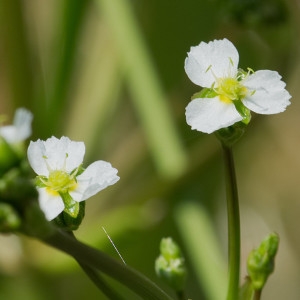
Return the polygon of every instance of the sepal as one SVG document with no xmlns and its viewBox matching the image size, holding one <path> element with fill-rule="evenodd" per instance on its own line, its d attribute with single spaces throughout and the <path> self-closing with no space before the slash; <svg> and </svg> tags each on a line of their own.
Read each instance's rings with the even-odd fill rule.
<svg viewBox="0 0 300 300">
<path fill-rule="evenodd" d="M 84 217 L 85 213 L 85 201 L 81 201 L 83 202 L 76 202 L 78 205 L 78 211 L 77 216 L 73 216 L 65 210 L 54 219 L 53 221 L 55 225 L 67 231 L 73 231 L 78 229 Z"/>
<path fill-rule="evenodd" d="M 241 121 L 242 122 L 238 122 L 228 127 L 219 129 L 219 130 L 215 132 L 216 137 L 225 145 L 228 147 L 232 147 L 234 144 L 238 142 L 245 132 L 246 130 L 247 125 Z"/>
</svg>

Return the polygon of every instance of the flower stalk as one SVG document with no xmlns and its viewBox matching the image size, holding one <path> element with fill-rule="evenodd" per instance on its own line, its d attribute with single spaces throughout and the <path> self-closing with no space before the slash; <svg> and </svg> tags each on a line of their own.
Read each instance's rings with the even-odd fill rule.
<svg viewBox="0 0 300 300">
<path fill-rule="evenodd" d="M 261 290 L 257 290 L 256 292 L 255 290 L 254 296 L 254 300 L 260 300 L 261 298 L 261 293 L 262 291 Z"/>
<path fill-rule="evenodd" d="M 102 293 L 108 297 L 108 299 L 121 300 L 125 300 L 122 296 L 118 294 L 115 290 L 111 288 L 103 278 L 99 271 L 93 267 L 90 266 L 85 264 L 78 260 L 77 261 L 78 263 L 82 269 L 85 273 L 90 279 L 98 288 L 98 289 L 102 291 Z M 77 240 L 73 232 L 74 231 L 69 231 L 70 236 L 74 238 L 74 240 Z"/>
<path fill-rule="evenodd" d="M 86 245 L 74 239 L 67 233 L 60 230 L 55 230 L 55 232 L 48 237 L 42 238 L 43 242 L 72 256 L 76 260 L 85 266 L 88 266 L 89 270 L 98 270 L 123 284 L 145 300 L 171 300 L 173 299 L 169 296 L 150 280 L 146 277 L 128 266 L 120 263 L 104 253 Z"/>
<path fill-rule="evenodd" d="M 226 190 L 227 202 L 228 226 L 228 240 L 229 278 L 227 296 L 226 300 L 233 300 L 238 299 L 240 274 L 240 225 L 239 206 L 237 185 L 233 155 L 231 147 L 226 145 L 222 143 L 223 154 L 224 158 L 225 166 Z"/>
</svg>

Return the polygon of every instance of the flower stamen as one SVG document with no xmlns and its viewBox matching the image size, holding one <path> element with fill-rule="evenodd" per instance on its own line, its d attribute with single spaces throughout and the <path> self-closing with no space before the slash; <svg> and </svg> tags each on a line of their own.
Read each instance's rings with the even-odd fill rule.
<svg viewBox="0 0 300 300">
<path fill-rule="evenodd" d="M 241 83 L 237 78 L 227 77 L 223 78 L 218 78 L 216 82 L 217 82 L 217 86 L 214 90 L 219 96 L 220 100 L 226 103 L 230 103 L 235 100 L 240 100 L 244 98 L 247 94 L 248 92 L 247 88 L 243 85 Z"/>
</svg>

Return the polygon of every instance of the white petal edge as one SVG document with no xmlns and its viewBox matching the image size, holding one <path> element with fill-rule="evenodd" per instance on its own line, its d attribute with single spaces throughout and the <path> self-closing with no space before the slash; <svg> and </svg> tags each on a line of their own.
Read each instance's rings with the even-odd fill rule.
<svg viewBox="0 0 300 300">
<path fill-rule="evenodd" d="M 39 140 L 35 141 L 37 142 L 30 141 L 30 143 L 27 150 L 27 155 L 29 163 L 32 168 L 36 174 L 41 175 L 47 176 L 49 175 L 49 171 L 45 162 L 45 158 L 44 160 L 43 156 L 46 152 L 45 146 L 43 141 Z"/>
<path fill-rule="evenodd" d="M 85 146 L 83 142 L 78 142 L 72 141 L 67 137 L 61 137 L 59 140 L 55 137 L 51 137 L 45 141 L 39 140 L 35 142 L 31 141 L 27 151 L 28 157 L 30 164 L 34 171 L 38 174 L 47 176 L 49 174 L 48 165 L 51 170 L 63 170 L 69 173 L 76 168 L 82 163 L 85 152 Z M 44 157 L 47 157 L 46 161 Z"/>
<path fill-rule="evenodd" d="M 26 109 L 24 108 L 18 108 L 15 113 L 13 124 L 13 125 L 6 126 L 0 127 L 0 134 L 9 144 L 21 142 L 28 138 L 31 134 L 31 125 L 33 117 L 32 113 Z"/>
<path fill-rule="evenodd" d="M 285 88 L 286 84 L 281 80 L 281 76 L 275 71 L 265 70 L 261 70 L 256 72 L 248 77 L 243 81 L 244 86 L 249 90 L 249 95 L 242 100 L 243 104 L 250 110 L 260 114 L 274 114 L 279 113 L 285 111 L 286 107 L 290 104 L 290 100 L 291 96 Z M 253 95 L 250 93 L 253 92 Z"/>
<path fill-rule="evenodd" d="M 206 133 L 211 133 L 219 129 L 227 127 L 232 125 L 237 122 L 242 120 L 242 118 L 235 108 L 234 104 L 222 102 L 218 97 L 213 98 L 197 98 L 190 102 L 186 108 L 186 120 L 189 125 L 194 129 Z"/>
<path fill-rule="evenodd" d="M 89 166 L 82 174 L 77 177 L 78 186 L 76 190 L 70 192 L 70 194 L 74 200 L 79 202 L 85 200 L 94 195 L 100 191 L 111 185 L 115 183 L 120 179 L 117 175 L 118 170 L 112 167 L 111 164 L 105 161 L 96 161 Z"/>
<path fill-rule="evenodd" d="M 33 115 L 31 112 L 24 108 L 20 108 L 18 109 L 17 109 L 15 114 L 13 123 L 14 125 L 17 129 L 18 141 L 21 141 L 27 139 L 31 134 L 31 125 L 33 117 Z"/>
<path fill-rule="evenodd" d="M 227 76 L 234 77 L 237 71 L 239 60 L 239 55 L 237 50 L 233 44 L 227 39 L 221 40 L 215 40 L 208 43 L 202 42 L 197 46 L 191 48 L 189 53 L 188 51 L 188 56 L 185 60 L 185 66 L 184 64 L 185 71 L 191 81 L 197 85 L 204 87 L 211 87 L 215 80 L 215 76 L 218 78 L 229 77 Z"/>
<path fill-rule="evenodd" d="M 38 188 L 39 196 L 38 201 L 39 199 L 39 204 L 41 209 L 44 213 L 47 220 L 50 221 L 52 220 L 60 214 L 64 209 L 64 204 L 60 196 L 54 196 L 50 194 L 43 188 Z"/>
<path fill-rule="evenodd" d="M 64 170 L 69 173 L 74 169 L 78 167 L 82 162 L 84 157 L 85 151 L 85 146 L 83 142 L 72 141 L 67 137 L 64 136 L 59 139 L 52 137 L 44 141 L 46 151 L 45 155 L 47 158 L 47 162 L 52 169 L 59 170 Z"/>
</svg>

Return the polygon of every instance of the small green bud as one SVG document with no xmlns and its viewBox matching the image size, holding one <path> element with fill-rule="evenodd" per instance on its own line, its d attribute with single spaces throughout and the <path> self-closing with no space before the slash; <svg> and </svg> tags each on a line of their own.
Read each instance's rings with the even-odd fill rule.
<svg viewBox="0 0 300 300">
<path fill-rule="evenodd" d="M 20 161 L 20 158 L 16 153 L 10 144 L 8 144 L 0 135 L 0 176 L 1 176 L 10 169 L 18 165 Z"/>
<path fill-rule="evenodd" d="M 265 284 L 269 276 L 274 270 L 274 262 L 278 247 L 279 243 L 279 237 L 276 233 L 271 233 L 266 239 L 265 238 L 257 249 L 252 250 L 248 257 L 247 263 L 247 267 L 248 273 L 252 283 L 254 290 L 261 290 Z"/>
<path fill-rule="evenodd" d="M 180 248 L 179 247 L 172 239 L 173 238 L 167 237 L 169 238 L 162 238 L 160 245 L 160 253 L 167 259 L 172 259 L 180 258 L 182 257 Z"/>
<path fill-rule="evenodd" d="M 14 168 L 9 171 L 3 176 L 0 179 L 0 198 L 1 202 L 4 202 L 12 206 L 19 214 L 22 218 L 24 211 L 27 207 L 29 203 L 33 202 L 37 202 L 38 194 L 36 189 L 31 180 L 24 176 L 19 168 Z"/>
<path fill-rule="evenodd" d="M 65 210 L 54 219 L 53 222 L 59 227 L 67 231 L 72 231 L 77 230 L 81 223 L 84 217 L 85 213 L 85 201 L 81 201 L 83 202 L 76 202 L 78 206 L 76 209 L 78 209 L 76 216 L 71 214 Z"/>
<path fill-rule="evenodd" d="M 165 280 L 168 285 L 178 292 L 183 291 L 185 283 L 186 277 L 186 271 L 184 258 L 182 257 L 180 249 L 176 243 L 170 238 L 162 238 L 160 245 L 160 252 L 161 252 L 160 256 L 156 259 L 155 264 L 155 269 L 158 276 L 164 280 Z"/>
<path fill-rule="evenodd" d="M 5 233 L 13 232 L 19 229 L 19 228 L 21 224 L 21 220 L 18 214 L 11 205 L 10 205 L 6 203 L 0 203 L 0 232 Z"/>
</svg>

